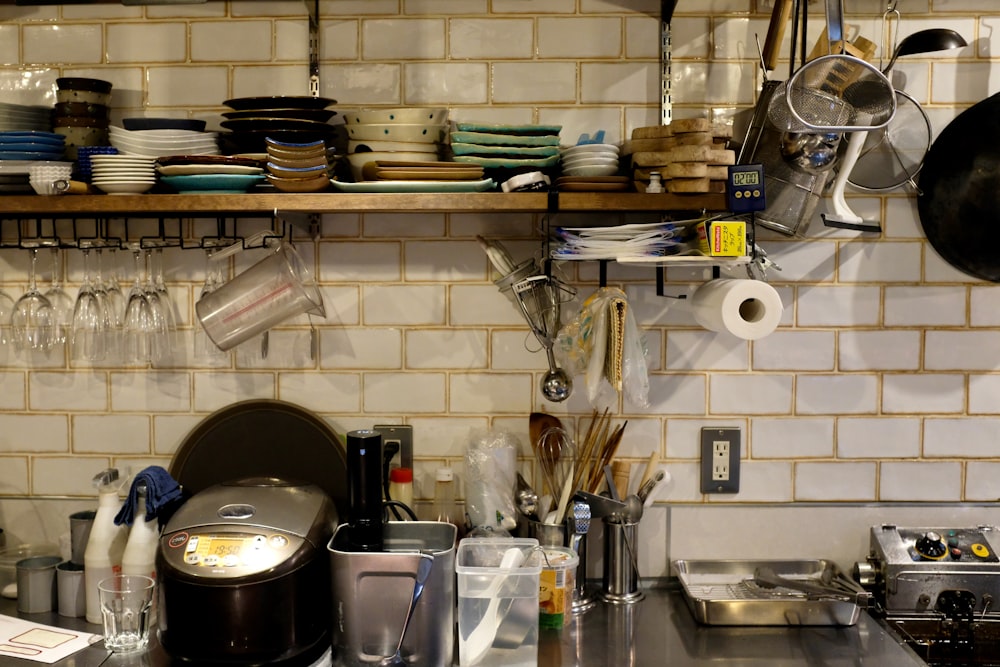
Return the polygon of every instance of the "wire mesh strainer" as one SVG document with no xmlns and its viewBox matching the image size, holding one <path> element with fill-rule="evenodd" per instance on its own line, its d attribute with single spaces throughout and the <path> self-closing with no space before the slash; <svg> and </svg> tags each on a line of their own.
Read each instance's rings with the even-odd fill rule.
<svg viewBox="0 0 1000 667">
<path fill-rule="evenodd" d="M 841 51 L 816 58 L 801 66 L 776 92 L 769 107 L 769 120 L 781 130 L 792 132 L 848 132 L 874 130 L 886 126 L 895 112 L 896 102 L 894 89 L 886 76 L 873 65 Z M 827 0 L 828 39 L 831 45 L 843 42 L 842 0 Z"/>
<path fill-rule="evenodd" d="M 924 158 L 931 145 L 931 124 L 923 108 L 913 97 L 902 91 L 897 91 L 897 110 L 890 123 L 882 129 L 868 133 L 859 158 L 850 174 L 848 182 L 858 188 L 871 191 L 888 191 L 908 184 L 916 190 L 915 176 L 922 167 Z"/>
</svg>

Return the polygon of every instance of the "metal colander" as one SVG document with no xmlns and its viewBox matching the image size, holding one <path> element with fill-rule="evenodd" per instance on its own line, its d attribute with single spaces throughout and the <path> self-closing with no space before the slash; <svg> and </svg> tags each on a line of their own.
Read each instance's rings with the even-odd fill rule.
<svg viewBox="0 0 1000 667">
<path fill-rule="evenodd" d="M 888 124 L 896 110 L 895 90 L 885 75 L 875 66 L 861 59 L 842 52 L 818 57 L 804 64 L 776 91 L 768 110 L 768 116 L 771 123 L 783 131 L 805 133 L 834 133 L 877 130 Z M 827 0 L 828 41 L 832 45 L 843 42 L 843 13 L 842 0 Z"/>
</svg>

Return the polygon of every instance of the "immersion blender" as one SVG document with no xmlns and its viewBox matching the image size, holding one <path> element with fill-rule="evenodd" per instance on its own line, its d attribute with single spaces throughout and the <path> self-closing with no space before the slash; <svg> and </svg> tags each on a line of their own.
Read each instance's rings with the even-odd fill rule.
<svg viewBox="0 0 1000 667">
<path fill-rule="evenodd" d="M 351 431 L 346 434 L 346 449 L 349 505 L 348 510 L 349 542 L 352 549 L 358 551 L 381 551 L 383 546 L 382 469 L 382 436 L 378 431 L 364 429 Z"/>
</svg>

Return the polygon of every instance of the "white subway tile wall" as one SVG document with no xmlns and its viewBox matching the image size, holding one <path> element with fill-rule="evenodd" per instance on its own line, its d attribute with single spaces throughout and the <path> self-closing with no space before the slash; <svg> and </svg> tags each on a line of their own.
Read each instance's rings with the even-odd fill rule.
<svg viewBox="0 0 1000 667">
<path fill-rule="evenodd" d="M 804 240 L 761 230 L 758 238 L 781 269 L 770 274 L 786 308 L 779 331 L 754 343 L 700 329 L 682 301 L 656 295 L 651 270 L 611 265 L 608 280 L 623 287 L 646 335 L 650 372 L 649 407 L 612 404 L 616 420 L 630 420 L 620 455 L 636 464 L 658 450 L 672 476 L 659 500 L 700 506 L 915 501 L 951 503 L 995 501 L 999 494 L 996 434 L 1000 428 L 1000 289 L 973 279 L 945 263 L 923 238 L 913 192 L 904 188 L 882 195 L 849 191 L 852 208 L 883 223 L 880 236 L 823 227 L 818 210 Z M 446 463 L 460 470 L 471 429 L 507 428 L 519 436 L 528 461 L 527 412 L 540 408 L 562 415 L 574 429 L 585 427 L 591 408 L 583 375 L 566 405 L 546 404 L 537 390 L 546 359 L 512 303 L 496 289 L 474 235 L 502 238 L 519 260 L 540 251 L 544 219 L 522 214 L 404 214 L 324 215 L 319 243 L 298 243 L 324 290 L 327 318 L 317 319 L 319 355 L 310 357 L 308 323 L 304 318 L 272 332 L 267 360 L 252 340 L 215 369 L 185 353 L 158 369 L 69 363 L 64 356 L 23 360 L 0 345 L 0 498 L 90 497 L 92 473 L 107 465 L 165 464 L 187 433 L 208 413 L 242 399 L 278 397 L 314 410 L 340 430 L 383 423 L 414 425 L 418 497 L 429 498 L 433 468 Z M 601 129 L 614 144 L 660 119 L 660 3 L 650 0 L 324 0 L 320 4 L 320 91 L 344 110 L 360 106 L 443 105 L 453 120 L 561 124 L 564 144 Z M 0 85 L 5 101 L 51 105 L 56 76 L 93 76 L 113 82 L 112 119 L 141 115 L 202 118 L 218 131 L 226 98 L 308 94 L 308 16 L 301 0 L 248 1 L 129 8 L 111 4 L 0 8 Z M 679 5 L 672 22 L 674 116 L 748 117 L 761 82 L 754 36 L 766 32 L 771 4 L 763 0 L 718 0 Z M 952 52 L 910 57 L 895 65 L 895 83 L 924 103 L 935 132 L 999 84 L 1000 17 L 989 0 L 947 0 L 905 7 L 904 31 L 951 26 L 972 45 Z M 700 428 L 737 425 L 743 433 L 741 489 L 736 495 L 704 496 L 699 487 Z M 189 350 L 195 303 L 204 278 L 204 256 L 194 251 L 168 251 L 164 265 Z M 666 573 L 668 511 L 656 511 L 644 529 L 640 569 Z M 25 288 L 27 263 L 22 251 L 0 250 L 0 285 L 15 297 Z M 846 3 L 849 22 L 877 42 L 883 5 L 859 0 Z M 668 270 L 666 293 L 681 296 L 707 278 L 705 271 Z M 565 268 L 581 299 L 598 285 L 596 265 Z M 560 224 L 648 221 L 651 216 L 574 215 L 559 217 Z M 83 279 L 79 252 L 64 258 L 71 290 Z M 786 32 L 776 77 L 787 70 L 791 31 Z M 194 220 L 189 234 L 212 233 L 214 221 Z M 564 322 L 576 312 L 576 304 L 566 304 Z M 810 21 L 811 39 L 824 27 Z"/>
</svg>

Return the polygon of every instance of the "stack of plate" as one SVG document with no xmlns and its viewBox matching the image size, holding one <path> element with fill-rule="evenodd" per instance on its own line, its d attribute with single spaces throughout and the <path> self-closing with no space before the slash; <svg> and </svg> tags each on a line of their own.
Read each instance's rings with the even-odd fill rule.
<svg viewBox="0 0 1000 667">
<path fill-rule="evenodd" d="M 151 189 L 156 183 L 156 175 L 153 159 L 141 156 L 117 154 L 119 155 L 91 155 L 92 184 L 104 192 L 111 194 L 136 194 L 145 192 Z"/>
<path fill-rule="evenodd" d="M 246 192 L 264 180 L 264 169 L 257 159 L 217 155 L 175 155 L 161 157 L 156 160 L 156 169 L 160 181 L 180 193 L 217 194 L 229 194 Z"/>
<path fill-rule="evenodd" d="M 603 177 L 617 174 L 619 167 L 619 148 L 612 144 L 580 144 L 561 151 L 561 164 L 564 175 L 572 177 Z"/>
<path fill-rule="evenodd" d="M 92 176 L 92 167 L 91 158 L 95 155 L 113 155 L 118 154 L 118 149 L 111 146 L 82 146 L 77 148 L 77 153 L 75 175 L 76 179 L 83 182 L 90 183 Z"/>
<path fill-rule="evenodd" d="M 364 180 L 362 169 L 366 164 L 378 161 L 437 161 L 447 138 L 447 108 L 403 107 L 399 108 L 365 109 L 349 112 L 344 115 L 348 137 L 348 152 L 347 157 L 355 182 Z"/>
<path fill-rule="evenodd" d="M 277 189 L 284 192 L 319 192 L 330 188 L 330 173 L 329 150 L 323 140 L 305 143 L 296 143 L 284 142 L 268 137 L 266 141 L 267 159 L 267 180 Z"/>
<path fill-rule="evenodd" d="M 9 103 L 0 103 L 0 131 L 51 131 L 51 107 L 33 106 Z"/>
<path fill-rule="evenodd" d="M 59 161 L 63 159 L 65 152 L 64 136 L 58 134 L 42 131 L 1 131 L 0 136 L 0 160 L 32 160 Z"/>
<path fill-rule="evenodd" d="M 30 184 L 30 178 L 29 169 L 30 165 L 37 164 L 36 162 L 16 161 L 0 161 L 0 195 L 13 195 L 32 194 L 34 191 Z"/>
<path fill-rule="evenodd" d="M 181 153 L 191 155 L 207 155 L 218 154 L 217 133 L 175 129 L 162 129 L 130 131 L 123 128 L 113 126 L 109 128 L 110 143 L 122 153 L 150 158 Z"/>
<path fill-rule="evenodd" d="M 294 143 L 307 143 L 319 140 L 331 145 L 336 128 L 328 122 L 337 112 L 327 108 L 336 103 L 334 99 L 306 96 L 237 97 L 222 103 L 234 111 L 222 113 L 226 119 L 220 125 L 230 131 L 220 134 L 220 141 L 225 153 L 261 153 L 266 151 L 266 138 L 270 137 L 280 141 Z"/>
<path fill-rule="evenodd" d="M 457 123 L 457 131 L 451 132 L 451 148 L 455 161 L 477 164 L 486 168 L 513 169 L 543 169 L 555 166 L 559 160 L 559 133 L 562 126 L 554 125 L 501 125 L 474 123 Z"/>
<path fill-rule="evenodd" d="M 485 178 L 484 169 L 476 165 L 466 164 L 444 161 L 405 161 L 377 160 L 365 164 L 362 169 L 363 181 L 351 183 L 334 180 L 334 188 L 344 192 L 373 193 L 386 192 L 481 192 L 494 190 L 497 184 L 490 178 Z"/>
</svg>

